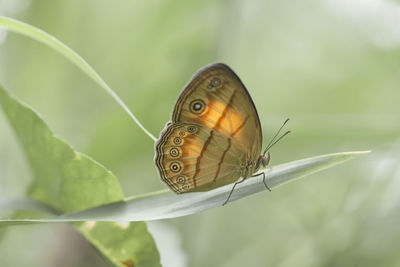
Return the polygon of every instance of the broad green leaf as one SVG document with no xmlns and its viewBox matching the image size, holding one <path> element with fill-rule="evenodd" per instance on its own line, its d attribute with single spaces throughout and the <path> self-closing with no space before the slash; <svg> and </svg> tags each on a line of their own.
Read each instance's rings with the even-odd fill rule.
<svg viewBox="0 0 400 267">
<path fill-rule="evenodd" d="M 75 151 L 66 143 L 60 139 L 54 136 L 42 119 L 28 107 L 21 104 L 10 96 L 1 86 L 0 88 L 0 103 L 9 121 L 14 129 L 25 152 L 34 177 L 33 183 L 29 191 L 29 196 L 48 204 L 59 211 L 64 212 L 68 212 L 80 210 L 99 205 L 121 200 L 123 196 L 119 183 L 115 176 L 104 167 L 87 156 Z"/>
<path fill-rule="evenodd" d="M 209 209 L 221 206 L 225 201 L 232 188 L 232 185 L 227 185 L 207 192 L 189 193 L 177 195 L 168 190 L 150 193 L 144 196 L 140 196 L 75 213 L 67 214 L 54 218 L 54 216 L 43 215 L 41 219 L 33 218 L 14 220 L 3 218 L 0 222 L 8 222 L 12 221 L 19 222 L 23 221 L 28 222 L 48 222 L 85 221 L 89 220 L 104 221 L 145 221 L 177 217 L 197 213 Z M 286 183 L 328 168 L 362 154 L 368 153 L 368 151 L 362 151 L 360 152 L 351 152 L 337 153 L 304 159 L 275 166 L 262 170 L 260 173 L 264 172 L 266 176 L 266 181 L 271 189 L 276 188 Z M 265 190 L 262 174 L 257 177 L 253 177 L 238 185 L 231 197 L 229 201 L 234 201 Z M 272 190 L 272 194 L 279 193 L 279 191 Z M 268 192 L 265 197 L 268 197 Z"/>
<path fill-rule="evenodd" d="M 31 109 L 14 99 L 0 86 L 0 103 L 24 150 L 33 174 L 33 183 L 27 195 L 33 199 L 24 199 L 2 198 L 0 204 L 1 212 L 7 207 L 13 206 L 15 210 L 25 210 L 12 217 L 20 222 L 11 224 L 24 224 L 23 216 L 38 218 L 39 211 L 54 215 L 63 212 L 77 211 L 100 205 L 123 200 L 123 195 L 119 183 L 115 176 L 103 166 L 84 154 L 75 151 L 65 142 L 54 136 L 42 119 Z M 131 266 L 130 261 L 137 266 L 159 266 L 159 255 L 154 242 L 143 222 L 132 223 L 125 229 L 117 228 L 114 223 L 108 222 L 100 224 L 92 229 L 85 228 L 85 223 L 78 223 L 74 226 L 108 259 L 116 266 Z M 6 222 L 1 226 L 12 225 Z"/>
<path fill-rule="evenodd" d="M 153 249 L 154 245 L 154 241 L 147 232 L 147 228 L 145 222 L 137 222 L 133 223 L 127 222 L 105 222 L 87 221 L 76 228 L 109 260 L 116 266 L 126 267 L 127 266 L 160 266 L 160 257 L 157 250 Z"/>
</svg>

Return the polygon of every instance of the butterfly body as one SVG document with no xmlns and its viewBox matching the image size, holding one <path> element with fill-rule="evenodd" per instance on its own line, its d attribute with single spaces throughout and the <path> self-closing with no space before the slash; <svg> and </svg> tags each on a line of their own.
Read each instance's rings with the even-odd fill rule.
<svg viewBox="0 0 400 267">
<path fill-rule="evenodd" d="M 226 65 L 219 63 L 207 66 L 198 72 L 185 87 L 179 96 L 173 111 L 171 121 L 166 126 L 155 145 L 155 162 L 161 178 L 174 192 L 179 193 L 202 191 L 207 191 L 236 181 L 240 178 L 246 179 L 250 177 L 262 167 L 266 166 L 269 161 L 269 155 L 261 154 L 262 142 L 262 133 L 259 118 L 251 97 L 243 84 L 235 73 Z"/>
<path fill-rule="evenodd" d="M 270 159 L 270 155 L 268 152 L 267 156 L 263 154 L 259 155 L 259 156 L 256 161 L 252 160 L 253 159 L 248 159 L 248 161 L 246 161 L 241 165 L 242 171 L 242 175 L 240 176 L 244 179 L 246 179 L 250 177 L 255 173 L 262 167 L 266 167 L 269 163 Z"/>
</svg>

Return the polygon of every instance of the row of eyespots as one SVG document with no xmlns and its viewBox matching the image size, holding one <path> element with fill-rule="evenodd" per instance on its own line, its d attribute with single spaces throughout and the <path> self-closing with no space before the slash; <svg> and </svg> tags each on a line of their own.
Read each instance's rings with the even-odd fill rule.
<svg viewBox="0 0 400 267">
<path fill-rule="evenodd" d="M 186 132 L 184 130 L 180 130 L 179 132 L 179 136 L 181 137 L 176 137 L 173 139 L 173 143 L 178 146 L 180 146 L 184 144 L 184 140 L 181 138 L 186 136 Z M 198 132 L 198 128 L 196 126 L 192 125 L 191 125 L 187 127 L 187 131 L 191 134 L 194 134 Z M 174 155 L 173 155 L 170 153 L 172 156 L 176 156 Z M 172 149 L 171 150 L 172 152 Z"/>
<path fill-rule="evenodd" d="M 171 147 L 169 151 L 169 155 L 173 158 L 179 158 L 182 153 L 182 149 L 179 147 L 174 147 Z M 189 133 L 194 134 L 198 132 L 198 127 L 197 127 L 194 125 L 190 125 L 186 128 Z M 173 139 L 173 143 L 178 146 L 180 146 L 184 144 L 184 140 L 180 137 L 176 137 Z M 184 137 L 186 134 L 187 133 L 183 130 L 180 130 L 179 133 L 180 136 Z"/>
<path fill-rule="evenodd" d="M 178 134 L 179 134 L 180 137 L 175 137 L 173 140 L 173 144 L 180 146 L 184 144 L 183 136 L 184 137 L 185 137 L 187 133 L 194 134 L 198 132 L 198 127 L 194 125 L 190 125 L 186 127 L 186 132 L 184 129 L 180 130 Z M 190 189 L 190 185 L 186 183 L 187 181 L 185 176 L 183 175 L 178 175 L 176 178 L 176 183 L 180 185 L 180 189 L 185 191 Z M 174 160 L 176 161 L 172 161 L 169 165 L 169 170 L 173 173 L 178 173 L 182 171 L 182 166 L 181 162 Z M 178 147 L 172 146 L 169 151 L 169 155 L 173 158 L 179 158 L 182 153 L 182 151 L 180 147 Z"/>
<path fill-rule="evenodd" d="M 190 185 L 185 183 L 187 182 L 185 175 L 180 175 L 176 177 L 176 183 L 179 184 L 181 189 L 186 190 L 190 189 Z M 180 162 L 176 161 L 174 161 L 169 164 L 171 172 L 175 173 L 179 173 L 182 169 Z"/>
</svg>

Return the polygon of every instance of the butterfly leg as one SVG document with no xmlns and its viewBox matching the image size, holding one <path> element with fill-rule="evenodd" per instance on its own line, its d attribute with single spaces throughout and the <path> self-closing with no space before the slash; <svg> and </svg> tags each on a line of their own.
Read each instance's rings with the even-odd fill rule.
<svg viewBox="0 0 400 267">
<path fill-rule="evenodd" d="M 263 172 L 261 173 L 260 173 L 256 175 L 255 175 L 251 177 L 256 177 L 260 175 L 263 175 L 263 182 L 266 188 L 271 192 L 272 191 L 268 185 L 267 186 L 266 180 L 266 176 L 264 172 Z"/>
<path fill-rule="evenodd" d="M 271 192 L 272 191 L 269 187 L 266 182 L 266 176 L 264 172 L 262 172 L 263 176 L 263 182 L 266 188 Z"/>
<path fill-rule="evenodd" d="M 235 183 L 232 188 L 227 199 L 226 200 L 222 205 L 223 207 L 228 202 L 237 184 L 242 183 L 245 179 L 242 178 L 240 181 L 236 182 Z"/>
</svg>

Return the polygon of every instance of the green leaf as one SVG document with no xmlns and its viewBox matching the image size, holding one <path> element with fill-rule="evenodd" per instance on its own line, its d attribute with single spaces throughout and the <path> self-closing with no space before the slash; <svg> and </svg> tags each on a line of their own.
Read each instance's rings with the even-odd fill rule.
<svg viewBox="0 0 400 267">
<path fill-rule="evenodd" d="M 154 248 L 154 242 L 150 235 L 147 232 L 146 224 L 143 222 L 128 223 L 130 222 L 103 222 L 87 221 L 79 226 L 78 229 L 92 244 L 116 266 L 160 266 L 160 257 L 158 253 Z"/>
<path fill-rule="evenodd" d="M 85 218 L 91 218 L 95 220 L 110 221 L 114 220 L 129 221 L 153 220 L 177 217 L 197 213 L 205 210 L 222 206 L 232 189 L 232 185 L 227 185 L 207 192 L 203 192 L 189 193 L 177 195 L 171 192 L 163 191 L 145 196 L 131 199 L 126 201 L 110 204 L 80 212 L 72 214 L 67 214 L 59 217 L 58 220 L 82 220 Z M 275 166 L 262 170 L 257 174 L 265 173 L 268 186 L 273 189 L 286 183 L 325 169 L 367 152 L 344 152 L 314 157 Z M 237 185 L 230 199 L 231 202 L 251 195 L 266 190 L 262 175 L 257 175 Z"/>
<path fill-rule="evenodd" d="M 72 149 L 67 143 L 54 136 L 42 119 L 31 109 L 15 100 L 0 85 L 0 103 L 16 134 L 24 150 L 33 174 L 33 182 L 27 194 L 34 199 L 19 199 L 3 197 L 0 201 L 0 212 L 13 206 L 13 210 L 25 210 L 13 216 L 14 222 L 3 222 L 1 226 L 24 224 L 24 217 L 39 218 L 38 214 L 46 213 L 53 216 L 62 212 L 77 211 L 100 205 L 123 200 L 123 194 L 117 179 L 110 171 L 89 157 Z M 138 266 L 159 266 L 159 255 L 154 242 L 143 222 L 131 223 L 125 228 L 117 227 L 115 223 L 105 223 L 97 224 L 91 229 L 87 229 L 87 223 L 79 223 L 75 224 L 76 229 L 82 233 L 100 252 L 116 266 L 130 266 L 130 262 Z"/>
<path fill-rule="evenodd" d="M 3 212 L 8 211 L 19 211 L 24 210 L 41 213 L 54 214 L 54 215 L 61 214 L 56 210 L 50 206 L 45 203 L 38 201 L 34 199 L 25 198 L 7 197 L 1 197 L 0 200 L 0 212 L 3 211 Z"/>
<path fill-rule="evenodd" d="M 40 42 L 48 46 L 61 54 L 84 72 L 107 92 L 124 110 L 139 127 L 146 134 L 155 141 L 157 140 L 140 122 L 134 115 L 126 105 L 120 98 L 99 75 L 80 55 L 70 48 L 53 36 L 33 26 L 17 20 L 8 17 L 0 16 L 0 27 L 3 27 L 11 31 L 24 35 Z"/>
<path fill-rule="evenodd" d="M 44 215 L 42 219 L 30 218 L 16 220 L 0 219 L 0 222 L 12 221 L 48 222 L 85 221 L 89 220 L 106 221 L 145 221 L 177 217 L 197 213 L 209 209 L 221 206 L 227 198 L 232 188 L 231 184 L 206 192 L 189 193 L 177 195 L 168 190 L 156 192 L 141 196 L 75 213 L 62 215 L 56 218 Z M 351 152 L 337 153 L 314 157 L 275 166 L 263 170 L 258 174 L 265 173 L 268 186 L 272 189 L 276 188 L 286 183 L 328 168 L 355 157 L 370 152 L 368 151 L 362 151 L 358 152 Z M 229 201 L 234 201 L 262 191 L 266 190 L 262 175 L 250 178 L 236 187 Z M 272 193 L 278 193 L 273 190 Z"/>
<path fill-rule="evenodd" d="M 29 191 L 29 196 L 48 204 L 57 210 L 63 212 L 68 212 L 80 210 L 99 205 L 121 200 L 123 196 L 119 183 L 115 176 L 104 167 L 87 156 L 75 151 L 64 141 L 54 136 L 47 126 L 39 116 L 29 108 L 14 99 L 0 86 L 0 103 L 22 145 L 34 176 L 34 180 Z"/>
</svg>

